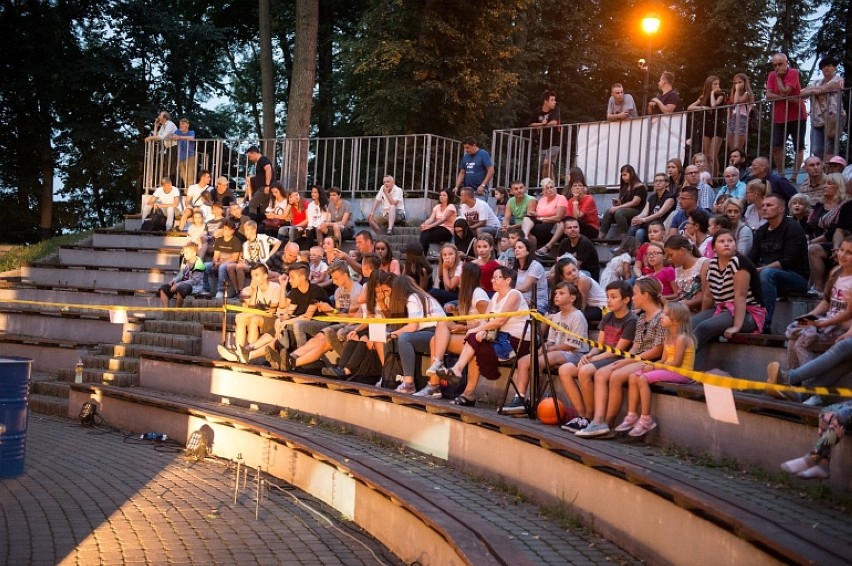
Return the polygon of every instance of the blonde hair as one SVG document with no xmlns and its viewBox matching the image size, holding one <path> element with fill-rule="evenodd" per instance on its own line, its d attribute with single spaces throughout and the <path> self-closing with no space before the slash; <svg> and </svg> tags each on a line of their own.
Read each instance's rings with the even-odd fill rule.
<svg viewBox="0 0 852 566">
<path fill-rule="evenodd" d="M 692 331 L 691 312 L 688 306 L 681 302 L 668 302 L 664 307 L 664 313 L 676 326 L 677 330 L 670 334 L 667 331 L 667 338 L 673 338 L 680 334 L 684 334 L 691 338 L 695 343 L 695 338 Z"/>
</svg>

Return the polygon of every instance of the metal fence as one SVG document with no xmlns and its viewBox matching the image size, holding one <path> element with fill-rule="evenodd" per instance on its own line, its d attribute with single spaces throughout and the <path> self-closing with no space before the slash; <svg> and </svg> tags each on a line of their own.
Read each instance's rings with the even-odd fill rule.
<svg viewBox="0 0 852 566">
<path fill-rule="evenodd" d="M 663 115 L 645 116 L 630 120 L 611 122 L 573 123 L 550 127 L 532 127 L 497 130 L 492 133 L 492 154 L 495 165 L 494 185 L 508 186 L 514 181 L 520 181 L 529 186 L 538 186 L 540 179 L 549 175 L 559 187 L 567 183 L 572 166 L 582 169 L 589 187 L 610 187 L 619 185 L 619 168 L 625 164 L 631 164 L 643 180 L 649 181 L 656 172 L 665 172 L 668 159 L 675 158 L 689 164 L 694 154 L 701 152 L 709 156 L 708 170 L 720 178 L 730 151 L 735 148 L 743 149 L 749 159 L 761 155 L 772 158 L 773 136 L 783 135 L 785 141 L 782 151 L 786 171 L 801 164 L 794 156 L 792 137 L 799 134 L 804 137 L 804 156 L 810 155 L 813 144 L 812 136 L 819 132 L 808 119 L 801 132 L 794 123 L 775 123 L 772 114 L 774 105 L 803 102 L 808 108 L 814 104 L 811 96 L 757 101 L 752 105 L 719 106 L 711 110 L 696 110 Z M 849 135 L 852 112 L 851 88 L 821 96 L 834 97 L 839 111 L 827 119 L 820 133 L 832 130 L 835 134 L 826 146 L 823 155 L 840 155 L 849 161 L 850 155 Z M 738 122 L 742 129 L 736 132 Z"/>
<path fill-rule="evenodd" d="M 150 141 L 145 146 L 143 187 L 147 195 L 158 187 L 163 176 L 169 176 L 178 187 L 185 187 L 195 182 L 199 170 L 209 170 L 214 180 L 223 175 L 238 195 L 244 190 L 246 176 L 254 173 L 254 164 L 249 161 L 245 152 L 254 144 L 272 161 L 277 177 L 289 188 L 303 190 L 314 184 L 340 187 L 347 196 L 357 198 L 377 191 L 385 175 L 392 175 L 409 197 L 435 197 L 440 189 L 453 185 L 463 149 L 460 141 L 427 134 L 397 136 L 373 136 L 334 138 L 255 140 L 197 139 L 193 141 Z"/>
</svg>

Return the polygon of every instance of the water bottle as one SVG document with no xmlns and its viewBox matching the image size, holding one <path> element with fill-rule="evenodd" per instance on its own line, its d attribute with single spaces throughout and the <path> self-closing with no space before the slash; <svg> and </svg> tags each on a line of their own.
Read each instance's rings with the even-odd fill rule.
<svg viewBox="0 0 852 566">
<path fill-rule="evenodd" d="M 165 434 L 152 432 L 147 432 L 149 433 L 144 433 L 140 435 L 140 439 L 144 440 L 153 441 L 158 441 L 163 442 L 169 437 Z"/>
<path fill-rule="evenodd" d="M 84 365 L 82 359 L 80 358 L 77 363 L 75 367 L 75 383 L 83 383 L 83 375 Z"/>
</svg>

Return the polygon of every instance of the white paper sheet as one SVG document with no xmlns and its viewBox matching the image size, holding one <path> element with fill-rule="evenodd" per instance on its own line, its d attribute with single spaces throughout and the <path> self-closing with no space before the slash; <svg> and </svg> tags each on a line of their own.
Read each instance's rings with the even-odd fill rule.
<svg viewBox="0 0 852 566">
<path fill-rule="evenodd" d="M 709 415 L 715 420 L 735 424 L 739 424 L 737 413 L 732 390 L 727 388 L 711 385 L 705 383 L 704 388 L 706 404 Z"/>
</svg>

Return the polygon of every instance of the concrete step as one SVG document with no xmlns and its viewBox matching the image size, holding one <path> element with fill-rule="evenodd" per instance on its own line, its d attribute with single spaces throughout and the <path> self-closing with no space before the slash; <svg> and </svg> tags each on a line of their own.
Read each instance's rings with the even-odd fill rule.
<svg viewBox="0 0 852 566">
<path fill-rule="evenodd" d="M 120 357 L 137 358 L 142 354 L 148 352 L 167 353 L 182 354 L 184 353 L 181 349 L 172 347 L 147 344 L 129 343 L 119 343 L 115 344 L 101 344 L 98 349 L 100 355 L 115 357 Z"/>
<path fill-rule="evenodd" d="M 108 315 L 88 318 L 64 316 L 60 313 L 47 315 L 37 312 L 0 312 L 0 333 L 15 335 L 26 335 L 83 344 L 119 342 L 125 325 L 110 323 Z M 127 328 L 135 328 L 136 324 L 128 323 Z"/>
<path fill-rule="evenodd" d="M 32 382 L 31 393 L 41 395 L 67 399 L 69 394 L 69 383 L 60 380 L 46 381 L 34 381 Z"/>
<path fill-rule="evenodd" d="M 83 361 L 86 369 L 100 369 L 112 371 L 117 371 L 133 373 L 138 373 L 139 369 L 139 361 L 138 357 L 115 356 L 103 355 L 95 355 L 91 356 L 84 356 Z"/>
<path fill-rule="evenodd" d="M 146 233 L 131 231 L 109 230 L 98 230 L 93 234 L 92 245 L 99 248 L 140 249 L 181 248 L 188 240 L 187 235 L 169 235 L 158 233 Z"/>
<path fill-rule="evenodd" d="M 188 321 L 166 320 L 150 320 L 145 322 L 144 329 L 146 332 L 150 332 L 170 334 L 184 334 L 182 335 L 201 337 L 203 330 L 203 326 L 200 322 Z M 210 313 L 220 317 L 219 313 Z"/>
<path fill-rule="evenodd" d="M 110 305 L 133 307 L 142 307 L 155 306 L 159 304 L 153 291 L 148 290 L 136 292 L 132 291 L 100 288 L 94 291 L 91 286 L 86 287 L 66 286 L 62 285 L 59 289 L 52 286 L 21 286 L 0 287 L 0 302 L 7 300 L 34 301 L 49 303 L 72 304 Z"/>
<path fill-rule="evenodd" d="M 149 345 L 170 348 L 175 348 L 187 355 L 197 355 L 201 350 L 201 339 L 197 337 L 192 337 L 180 334 L 172 334 L 148 332 L 143 331 L 141 332 L 128 332 L 123 341 L 130 344 Z"/>
<path fill-rule="evenodd" d="M 115 371 L 102 369 L 92 369 L 86 368 L 83 373 L 83 383 L 100 383 L 122 387 L 137 386 L 139 382 L 139 376 L 138 372 Z"/>
<path fill-rule="evenodd" d="M 32 283 L 37 285 L 68 286 L 83 286 L 95 289 L 102 287 L 108 289 L 116 289 L 130 291 L 154 291 L 166 282 L 172 279 L 177 273 L 177 269 L 125 270 L 80 266 L 70 266 L 59 264 L 33 264 L 21 267 L 21 277 L 23 283 Z"/>
<path fill-rule="evenodd" d="M 102 267 L 144 269 L 178 269 L 180 260 L 180 250 L 176 248 L 153 249 L 115 248 L 101 248 L 77 246 L 66 246 L 59 249 L 59 260 L 61 264 L 78 265 L 84 265 Z"/>
<path fill-rule="evenodd" d="M 31 393 L 28 402 L 28 409 L 33 413 L 55 416 L 67 417 L 69 410 L 69 402 L 68 398 L 60 398 L 48 395 L 36 394 Z"/>
</svg>

